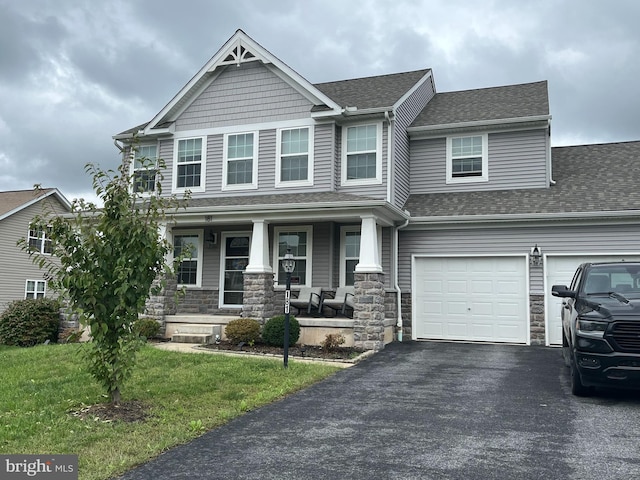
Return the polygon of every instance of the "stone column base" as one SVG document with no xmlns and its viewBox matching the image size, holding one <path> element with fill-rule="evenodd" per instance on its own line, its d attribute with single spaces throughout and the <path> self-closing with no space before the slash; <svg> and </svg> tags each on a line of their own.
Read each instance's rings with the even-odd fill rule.
<svg viewBox="0 0 640 480">
<path fill-rule="evenodd" d="M 369 350 L 380 350 L 384 348 L 385 342 L 385 303 L 384 274 L 380 273 L 355 273 L 354 323 L 354 347 Z"/>
</svg>

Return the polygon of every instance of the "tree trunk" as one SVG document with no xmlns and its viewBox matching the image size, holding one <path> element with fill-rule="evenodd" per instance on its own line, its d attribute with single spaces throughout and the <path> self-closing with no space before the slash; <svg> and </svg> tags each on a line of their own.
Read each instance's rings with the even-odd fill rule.
<svg viewBox="0 0 640 480">
<path fill-rule="evenodd" d="M 112 391 L 111 391 L 110 395 L 111 403 L 115 405 L 119 405 L 121 400 L 120 391 L 118 387 L 117 388 Z"/>
</svg>

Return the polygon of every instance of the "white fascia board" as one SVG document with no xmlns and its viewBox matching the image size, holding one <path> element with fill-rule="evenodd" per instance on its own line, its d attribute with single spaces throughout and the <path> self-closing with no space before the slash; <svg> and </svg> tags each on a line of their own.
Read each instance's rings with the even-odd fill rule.
<svg viewBox="0 0 640 480">
<path fill-rule="evenodd" d="M 444 216 L 422 217 L 412 217 L 409 224 L 406 229 L 413 227 L 435 226 L 442 225 L 451 225 L 456 226 L 478 224 L 500 224 L 518 222 L 590 220 L 596 220 L 600 221 L 618 219 L 633 219 L 640 218 L 640 210 L 626 210 L 622 211 L 575 212 L 543 213 L 519 214 L 483 215 L 464 215 Z"/>
<path fill-rule="evenodd" d="M 551 115 L 542 115 L 538 116 L 524 117 L 505 119 L 482 120 L 478 121 L 443 124 L 427 126 L 413 127 L 406 128 L 410 138 L 417 138 L 421 136 L 433 136 L 439 134 L 445 134 L 447 131 L 495 127 L 502 125 L 512 127 L 516 127 L 525 124 L 530 124 L 541 123 L 540 127 L 546 127 L 551 119 Z"/>
</svg>

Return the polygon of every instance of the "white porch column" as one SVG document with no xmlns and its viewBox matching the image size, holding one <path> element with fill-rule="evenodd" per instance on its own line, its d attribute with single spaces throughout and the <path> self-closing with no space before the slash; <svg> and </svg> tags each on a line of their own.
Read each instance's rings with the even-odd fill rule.
<svg viewBox="0 0 640 480">
<path fill-rule="evenodd" d="M 253 230 L 250 248 L 249 264 L 247 266 L 245 272 L 248 273 L 272 273 L 273 271 L 269 261 L 269 245 L 268 222 L 264 220 L 253 220 Z"/>
<path fill-rule="evenodd" d="M 383 272 L 379 256 L 378 240 L 376 219 L 374 215 L 362 216 L 360 243 L 360 251 L 359 262 L 355 268 L 355 273 L 381 273 Z"/>
</svg>

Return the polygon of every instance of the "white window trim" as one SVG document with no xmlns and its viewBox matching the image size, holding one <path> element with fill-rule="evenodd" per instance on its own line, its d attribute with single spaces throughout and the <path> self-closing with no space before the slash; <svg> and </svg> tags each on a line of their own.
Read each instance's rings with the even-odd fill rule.
<svg viewBox="0 0 640 480">
<path fill-rule="evenodd" d="M 240 131 L 236 132 L 225 133 L 223 141 L 223 161 L 222 184 L 222 191 L 227 191 L 250 190 L 258 188 L 258 167 L 259 145 L 259 131 Z M 244 135 L 242 134 L 253 134 L 253 148 L 252 171 L 252 182 L 244 184 L 234 184 L 230 185 L 227 183 L 228 165 L 228 140 L 230 136 Z"/>
<path fill-rule="evenodd" d="M 206 178 L 207 136 L 195 136 L 193 137 L 188 137 L 176 138 L 174 141 L 173 164 L 172 171 L 172 193 L 183 193 L 188 191 L 193 192 L 205 192 Z M 190 140 L 193 139 L 202 139 L 201 163 L 200 186 L 196 187 L 177 187 L 178 165 L 178 146 L 180 141 Z"/>
<path fill-rule="evenodd" d="M 44 285 L 43 296 L 42 298 L 46 298 L 47 288 L 47 281 L 45 280 L 41 280 L 27 279 L 25 282 L 25 293 L 24 297 L 25 299 L 29 298 L 27 296 L 29 292 L 28 287 L 28 283 L 30 282 L 34 282 L 35 284 L 35 290 L 31 293 L 34 293 L 34 299 L 35 299 L 39 298 L 37 296 L 38 288 L 37 288 L 39 283 L 43 283 Z"/>
<path fill-rule="evenodd" d="M 277 130 L 276 141 L 276 173 L 275 186 L 276 188 L 305 186 L 313 186 L 314 158 L 314 127 L 303 125 L 298 127 L 293 127 L 281 128 Z M 281 180 L 282 156 L 281 150 L 282 148 L 282 135 L 283 131 L 298 130 L 308 129 L 308 149 L 307 153 L 308 159 L 307 169 L 308 175 L 306 180 L 299 180 L 285 181 Z"/>
<path fill-rule="evenodd" d="M 175 245 L 175 238 L 181 236 L 198 236 L 198 251 L 197 262 L 196 284 L 178 284 L 178 288 L 184 287 L 188 289 L 193 288 L 202 288 L 203 255 L 204 245 L 203 237 L 204 239 L 204 232 L 201 228 L 197 230 L 174 230 L 172 233 L 172 239 Z M 175 250 L 175 246 L 171 253 L 173 254 Z"/>
<path fill-rule="evenodd" d="M 473 183 L 486 182 L 489 180 L 488 167 L 488 134 L 474 134 L 450 136 L 446 138 L 446 184 L 452 184 Z M 482 176 L 454 177 L 452 171 L 452 163 L 453 159 L 452 152 L 452 140 L 456 138 L 475 137 L 482 137 Z"/>
<path fill-rule="evenodd" d="M 232 308 L 241 309 L 243 305 L 229 304 L 225 304 L 224 301 L 225 261 L 227 257 L 226 246 L 226 239 L 229 237 L 240 237 L 245 236 L 249 238 L 249 244 L 251 249 L 252 235 L 252 231 L 229 231 L 227 232 L 222 232 L 221 236 L 220 251 L 219 285 L 218 289 L 219 297 L 219 308 Z M 250 250 L 249 252 L 249 259 L 250 257 Z"/>
<path fill-rule="evenodd" d="M 136 171 L 143 171 L 147 170 L 143 168 L 139 169 L 135 169 L 135 165 L 136 153 L 133 148 L 139 149 L 141 147 L 150 147 L 155 146 L 156 148 L 155 166 L 156 176 L 154 183 L 154 189 L 150 191 L 140 192 L 136 192 L 140 195 L 144 196 L 148 196 L 156 193 L 156 185 L 158 180 L 157 176 L 159 172 L 158 164 L 159 156 L 159 148 L 160 150 L 159 142 L 153 143 L 143 143 L 134 147 L 132 147 L 130 161 L 130 171 L 129 173 L 132 181 L 131 190 L 133 193 L 133 188 L 135 181 L 135 175 Z M 176 181 L 177 184 L 177 178 Z"/>
<path fill-rule="evenodd" d="M 343 126 L 341 150 L 341 185 L 344 186 L 370 185 L 375 184 L 382 184 L 382 151 L 383 141 L 382 137 L 383 131 L 381 122 L 374 123 L 368 122 L 366 123 L 351 124 Z M 368 126 L 366 125 L 376 125 L 376 178 L 358 179 L 347 179 L 347 130 L 352 127 Z"/>
<path fill-rule="evenodd" d="M 312 287 L 313 247 L 313 227 L 310 225 L 299 225 L 301 226 L 274 227 L 273 252 L 273 262 L 274 280 L 276 285 L 276 289 L 280 288 L 284 288 L 284 282 L 280 283 L 279 274 L 280 268 L 279 264 L 280 260 L 278 254 L 278 239 L 280 233 L 295 232 L 306 232 L 307 236 L 307 255 L 304 257 L 307 263 L 306 276 L 304 280 L 304 284 L 297 284 L 296 287 Z M 294 257 L 298 259 L 302 257 Z"/>
</svg>

